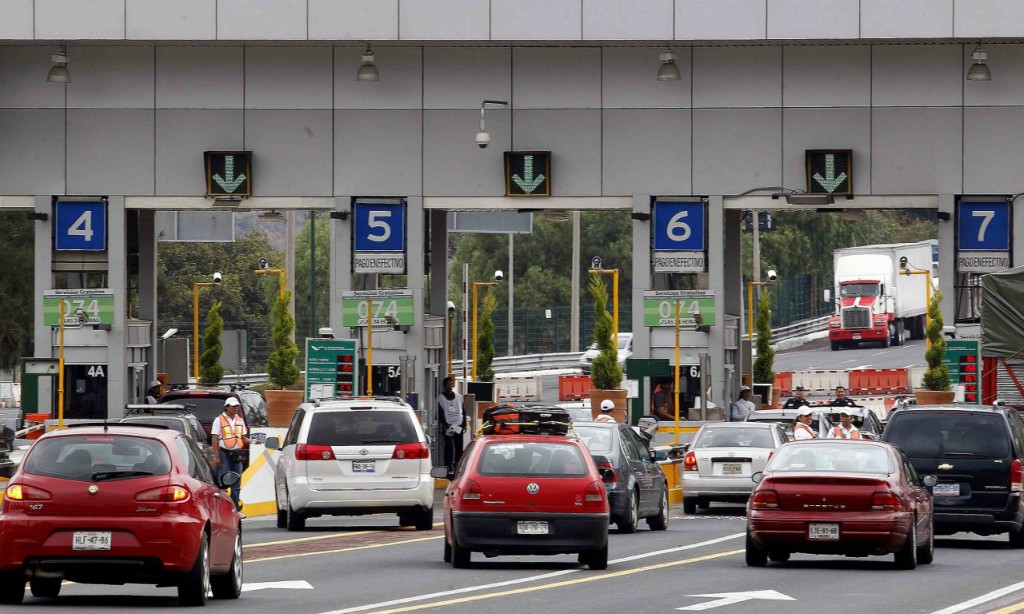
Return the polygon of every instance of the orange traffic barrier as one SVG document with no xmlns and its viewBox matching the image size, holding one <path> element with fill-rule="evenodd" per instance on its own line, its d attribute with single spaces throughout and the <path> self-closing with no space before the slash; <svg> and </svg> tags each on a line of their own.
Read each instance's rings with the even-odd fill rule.
<svg viewBox="0 0 1024 614">
<path fill-rule="evenodd" d="M 793 387 L 793 372 L 782 372 L 775 375 L 774 387 L 780 389 L 780 395 L 783 397 L 791 396 L 791 391 Z"/>
<path fill-rule="evenodd" d="M 27 423 L 37 423 L 41 424 L 52 417 L 49 413 L 29 413 L 25 415 L 26 426 L 30 425 Z M 44 429 L 37 429 L 26 433 L 26 439 L 38 439 L 42 434 Z"/>
<path fill-rule="evenodd" d="M 862 369 L 849 371 L 849 390 L 850 394 L 875 394 L 879 393 L 888 394 L 907 393 L 909 389 L 908 373 L 906 369 Z"/>
<path fill-rule="evenodd" d="M 589 375 L 561 375 L 558 380 L 559 398 L 560 401 L 566 401 L 581 400 L 585 398 L 589 398 L 589 392 L 593 387 L 591 379 Z"/>
</svg>

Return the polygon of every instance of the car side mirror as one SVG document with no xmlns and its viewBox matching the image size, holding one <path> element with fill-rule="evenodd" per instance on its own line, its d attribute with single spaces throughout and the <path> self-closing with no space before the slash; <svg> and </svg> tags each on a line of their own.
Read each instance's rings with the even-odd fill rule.
<svg viewBox="0 0 1024 614">
<path fill-rule="evenodd" d="M 265 448 L 271 450 L 281 450 L 281 441 L 279 437 L 275 436 L 267 437 L 265 444 Z"/>
<path fill-rule="evenodd" d="M 652 460 L 656 461 L 668 461 L 668 455 L 666 452 L 659 450 L 655 451 L 652 451 Z"/>
<path fill-rule="evenodd" d="M 220 480 L 220 486 L 223 488 L 234 487 L 240 483 L 241 477 L 237 472 L 229 471 L 222 476 Z"/>
<path fill-rule="evenodd" d="M 431 477 L 437 479 L 444 479 L 448 477 L 448 471 L 447 467 L 443 466 L 437 467 L 432 467 L 430 473 Z"/>
<path fill-rule="evenodd" d="M 751 478 L 754 483 L 759 483 L 762 481 L 763 477 L 763 472 L 758 471 L 752 474 Z"/>
<path fill-rule="evenodd" d="M 926 487 L 931 488 L 935 486 L 938 481 L 936 476 L 932 475 L 927 475 L 922 477 L 922 482 Z"/>
</svg>

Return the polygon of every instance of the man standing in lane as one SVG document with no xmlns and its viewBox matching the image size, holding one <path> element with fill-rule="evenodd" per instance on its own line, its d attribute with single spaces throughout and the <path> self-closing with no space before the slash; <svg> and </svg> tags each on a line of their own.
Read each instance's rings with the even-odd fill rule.
<svg viewBox="0 0 1024 614">
<path fill-rule="evenodd" d="M 247 451 L 250 441 L 244 421 L 238 414 L 240 406 L 238 399 L 232 396 L 225 399 L 224 404 L 224 411 L 213 423 L 211 431 L 212 446 L 216 459 L 215 463 L 218 481 L 229 471 L 233 471 L 241 475 L 243 471 L 243 456 Z M 237 509 L 241 511 L 240 498 L 240 484 L 231 487 L 231 497 Z"/>
<path fill-rule="evenodd" d="M 752 393 L 751 388 L 747 386 L 742 386 L 739 393 L 740 397 L 731 405 L 730 417 L 731 421 L 744 421 L 750 413 L 756 410 L 756 406 L 751 399 Z"/>
<path fill-rule="evenodd" d="M 796 420 L 793 425 L 792 429 L 795 440 L 816 439 L 817 436 L 812 427 L 812 416 L 813 412 L 810 407 L 804 407 L 799 410 Z"/>
<path fill-rule="evenodd" d="M 847 411 L 842 410 L 839 412 L 840 424 L 833 427 L 828 436 L 829 439 L 861 439 L 861 435 L 859 430 L 852 422 L 852 415 Z"/>
<path fill-rule="evenodd" d="M 854 401 L 846 396 L 846 388 L 840 385 L 835 387 L 835 398 L 829 404 L 834 407 L 862 407 Z"/>
<path fill-rule="evenodd" d="M 437 405 L 439 430 L 443 439 L 443 457 L 449 479 L 453 478 L 464 449 L 464 431 L 466 423 L 466 418 L 464 411 L 463 397 L 454 390 L 456 378 L 452 375 L 448 375 L 443 381 L 443 391 L 437 396 Z"/>
<path fill-rule="evenodd" d="M 798 409 L 806 406 L 810 406 L 810 404 L 804 397 L 805 390 L 803 386 L 797 386 L 793 391 L 794 395 L 787 400 L 783 406 L 783 409 Z"/>
</svg>

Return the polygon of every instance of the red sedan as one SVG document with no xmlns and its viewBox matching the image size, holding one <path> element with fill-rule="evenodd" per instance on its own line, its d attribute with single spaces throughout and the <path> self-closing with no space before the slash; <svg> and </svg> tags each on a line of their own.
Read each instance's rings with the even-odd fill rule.
<svg viewBox="0 0 1024 614">
<path fill-rule="evenodd" d="M 609 503 L 602 478 L 584 444 L 576 438 L 557 435 L 486 435 L 476 438 L 467 449 L 454 479 L 447 489 L 444 504 L 445 530 L 444 560 L 457 568 L 468 567 L 473 550 L 487 555 L 579 553 L 579 561 L 594 569 L 606 569 L 608 557 Z"/>
<path fill-rule="evenodd" d="M 113 424 L 70 428 L 45 434 L 35 443 L 6 487 L 0 512 L 0 603 L 13 604 L 23 601 L 27 580 L 35 597 L 57 598 L 64 579 L 79 583 L 114 584 L 138 583 L 177 587 L 182 605 L 204 605 L 211 590 L 216 598 L 238 599 L 242 585 L 242 545 L 240 517 L 232 502 L 216 482 L 213 471 L 196 444 L 179 431 L 147 425 Z M 239 474 L 227 473 L 223 486 L 238 484 Z"/>
<path fill-rule="evenodd" d="M 754 480 L 759 481 L 747 505 L 746 563 L 750 566 L 764 566 L 769 561 L 784 562 L 794 553 L 857 556 L 894 554 L 897 568 L 907 569 L 932 562 L 934 550 L 933 512 L 932 497 L 926 486 L 934 485 L 934 476 L 919 477 L 904 453 L 888 443 L 869 441 L 810 440 L 789 443 L 779 448 L 761 475 L 755 473 Z"/>
</svg>

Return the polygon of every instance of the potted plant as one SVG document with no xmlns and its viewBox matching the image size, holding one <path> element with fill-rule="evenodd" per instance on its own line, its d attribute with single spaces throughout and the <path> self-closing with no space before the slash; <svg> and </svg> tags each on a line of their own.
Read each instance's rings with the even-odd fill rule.
<svg viewBox="0 0 1024 614">
<path fill-rule="evenodd" d="M 771 346 L 771 309 L 770 293 L 767 289 L 763 289 L 758 300 L 755 322 L 755 326 L 757 334 L 756 344 L 756 356 L 752 368 L 752 381 L 756 384 L 763 384 L 763 386 L 755 386 L 755 390 L 762 390 L 766 387 L 772 389 L 772 399 L 762 399 L 762 407 L 772 405 L 778 398 L 779 394 L 774 387 L 775 375 L 773 370 L 774 352 Z"/>
<path fill-rule="evenodd" d="M 268 357 L 266 366 L 268 375 L 272 384 L 277 389 L 267 389 L 264 394 L 266 399 L 269 425 L 273 427 L 287 427 L 296 408 L 303 402 L 304 391 L 290 389 L 299 379 L 300 371 L 296 364 L 298 349 L 291 336 L 294 329 L 294 320 L 288 309 L 291 292 L 286 291 L 277 298 L 272 311 L 272 351 Z"/>
<path fill-rule="evenodd" d="M 599 415 L 601 402 L 606 399 L 610 399 L 616 404 L 612 416 L 621 423 L 626 421 L 627 391 L 621 388 L 622 372 L 618 362 L 617 346 L 613 336 L 613 320 L 607 308 L 608 294 L 606 284 L 600 274 L 591 274 L 589 292 L 594 301 L 595 319 L 593 338 L 600 353 L 592 360 L 590 377 L 594 387 L 590 392 L 592 413 L 595 418 Z"/>
<path fill-rule="evenodd" d="M 928 305 L 928 312 L 929 322 L 926 329 L 926 337 L 928 341 L 928 348 L 925 353 L 927 367 L 923 377 L 923 384 L 924 390 L 915 390 L 915 396 L 919 405 L 932 404 L 947 404 L 953 402 L 955 394 L 950 388 L 950 382 L 948 368 L 944 362 L 946 343 L 942 335 L 944 323 L 940 307 L 942 296 L 941 291 L 936 291 L 932 296 Z"/>
<path fill-rule="evenodd" d="M 220 362 L 223 349 L 220 339 L 224 322 L 219 313 L 222 303 L 215 300 L 208 313 L 207 318 L 208 326 L 202 337 L 204 349 L 200 355 L 199 368 L 200 383 L 208 385 L 214 385 L 219 383 L 223 377 L 224 369 Z"/>
</svg>

